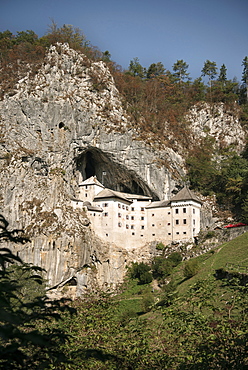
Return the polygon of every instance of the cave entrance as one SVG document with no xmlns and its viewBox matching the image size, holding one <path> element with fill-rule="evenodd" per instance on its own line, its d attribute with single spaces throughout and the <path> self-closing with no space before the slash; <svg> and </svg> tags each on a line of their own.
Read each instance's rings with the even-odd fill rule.
<svg viewBox="0 0 248 370">
<path fill-rule="evenodd" d="M 92 176 L 96 176 L 99 181 L 107 188 L 117 191 L 133 194 L 152 196 L 155 200 L 159 198 L 155 195 L 157 194 L 152 193 L 148 186 L 132 171 L 128 170 L 126 167 L 122 166 L 114 161 L 113 160 L 111 155 L 103 152 L 97 148 L 90 148 L 79 155 L 76 159 L 76 169 L 78 173 L 79 177 L 79 182 L 83 181 Z"/>
</svg>

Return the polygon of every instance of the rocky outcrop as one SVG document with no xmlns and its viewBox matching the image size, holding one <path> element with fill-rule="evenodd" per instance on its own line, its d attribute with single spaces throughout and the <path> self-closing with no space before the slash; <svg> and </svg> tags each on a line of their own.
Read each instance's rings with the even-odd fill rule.
<svg viewBox="0 0 248 370">
<path fill-rule="evenodd" d="M 149 260 L 155 251 L 148 246 L 127 253 L 124 249 L 105 244 L 94 236 L 89 221 L 83 211 L 71 209 L 71 199 L 77 198 L 78 184 L 85 179 L 95 174 L 105 186 L 114 190 L 150 195 L 155 199 L 167 199 L 177 186 L 181 185 L 185 176 L 184 159 L 171 148 L 156 142 L 152 145 L 144 142 L 132 127 L 130 119 L 123 108 L 122 101 L 111 75 L 103 62 L 93 62 L 65 45 L 59 44 L 50 48 L 43 65 L 35 76 L 28 75 L 19 81 L 13 94 L 4 97 L 0 104 L 0 210 L 9 222 L 11 227 L 23 229 L 32 242 L 22 246 L 14 246 L 23 260 L 42 266 L 47 272 L 48 283 L 52 287 L 76 284 L 76 294 L 80 295 L 84 289 L 91 289 L 95 287 L 114 286 L 121 282 L 126 271 L 126 265 L 133 260 Z"/>
</svg>

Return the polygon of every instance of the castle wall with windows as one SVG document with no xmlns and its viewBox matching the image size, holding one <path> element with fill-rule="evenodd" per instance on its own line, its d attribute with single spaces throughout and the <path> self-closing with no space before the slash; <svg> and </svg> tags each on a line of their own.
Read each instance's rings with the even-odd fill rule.
<svg viewBox="0 0 248 370">
<path fill-rule="evenodd" d="M 179 193 L 170 200 L 153 202 L 149 197 L 139 195 L 122 193 L 107 189 L 93 177 L 80 184 L 80 190 L 79 195 L 80 199 L 77 203 L 77 207 L 85 207 L 93 229 L 96 235 L 105 241 L 130 249 L 142 246 L 147 243 L 153 242 L 156 243 L 162 242 L 166 245 L 172 242 L 179 242 L 194 241 L 200 230 L 200 217 L 201 203 L 193 193 L 187 188 L 182 189 Z"/>
</svg>

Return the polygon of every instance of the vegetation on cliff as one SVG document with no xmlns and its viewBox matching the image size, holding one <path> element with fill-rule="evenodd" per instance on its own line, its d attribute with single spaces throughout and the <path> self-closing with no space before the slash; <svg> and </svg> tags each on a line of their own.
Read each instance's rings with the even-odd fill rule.
<svg viewBox="0 0 248 370">
<path fill-rule="evenodd" d="M 36 287 L 29 284 L 44 284 L 39 274 L 30 275 L 19 281 L 6 267 L 6 263 L 18 263 L 18 268 L 26 273 L 39 270 L 33 266 L 23 266 L 19 258 L 4 248 L 1 252 L 0 283 L 1 287 L 0 302 L 0 349 L 1 355 L 0 368 L 9 369 L 59 369 L 63 370 L 76 369 L 137 369 L 169 369 L 173 370 L 192 369 L 246 369 L 248 365 L 247 348 L 247 274 L 231 273 L 226 266 L 227 262 L 248 267 L 246 255 L 248 235 L 247 233 L 196 259 L 198 268 L 193 277 L 185 276 L 186 261 L 181 261 L 180 255 L 174 253 L 166 260 L 170 261 L 170 272 L 157 260 L 153 266 L 133 265 L 129 277 L 121 287 L 117 295 L 99 293 L 94 295 L 90 294 L 72 303 L 70 308 L 61 301 L 49 301 L 44 294 L 39 295 L 35 293 Z M 155 274 L 166 276 L 166 280 L 160 280 L 160 287 L 137 279 L 136 272 L 146 273 L 151 269 Z M 2 217 L 1 240 L 13 239 L 18 231 L 9 232 L 5 221 Z M 25 287 L 32 291 L 27 302 L 21 295 Z"/>
</svg>

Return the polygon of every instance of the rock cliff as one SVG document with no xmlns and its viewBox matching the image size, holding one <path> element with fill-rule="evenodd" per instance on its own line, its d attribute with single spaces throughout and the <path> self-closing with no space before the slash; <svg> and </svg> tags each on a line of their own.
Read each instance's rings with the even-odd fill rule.
<svg viewBox="0 0 248 370">
<path fill-rule="evenodd" d="M 0 104 L 0 210 L 13 227 L 23 229 L 31 241 L 23 246 L 14 246 L 24 261 L 42 266 L 47 272 L 49 286 L 54 287 L 61 286 L 66 283 L 80 295 L 84 289 L 94 289 L 94 287 L 115 286 L 123 280 L 126 264 L 133 260 L 148 260 L 154 252 L 151 245 L 128 253 L 122 248 L 105 244 L 94 236 L 89 221 L 83 211 L 73 210 L 71 206 L 71 199 L 77 198 L 79 182 L 95 174 L 105 186 L 115 190 L 150 195 L 155 199 L 167 199 L 176 188 L 181 185 L 185 176 L 184 158 L 179 154 L 159 142 L 151 144 L 140 139 L 139 135 L 132 127 L 130 119 L 123 108 L 121 96 L 115 86 L 113 78 L 103 62 L 92 62 L 66 45 L 58 44 L 49 49 L 42 66 L 35 76 L 27 75 L 20 79 L 11 96 L 5 95 Z M 244 140 L 244 133 L 238 122 L 228 116 L 229 128 L 236 128 L 232 135 L 230 129 L 226 135 L 226 118 L 219 107 L 219 115 L 213 120 L 206 107 L 202 107 L 201 112 L 191 111 L 189 118 L 192 124 L 192 132 L 198 137 L 205 134 L 204 127 L 209 125 L 209 130 L 232 143 L 242 147 Z"/>
</svg>

